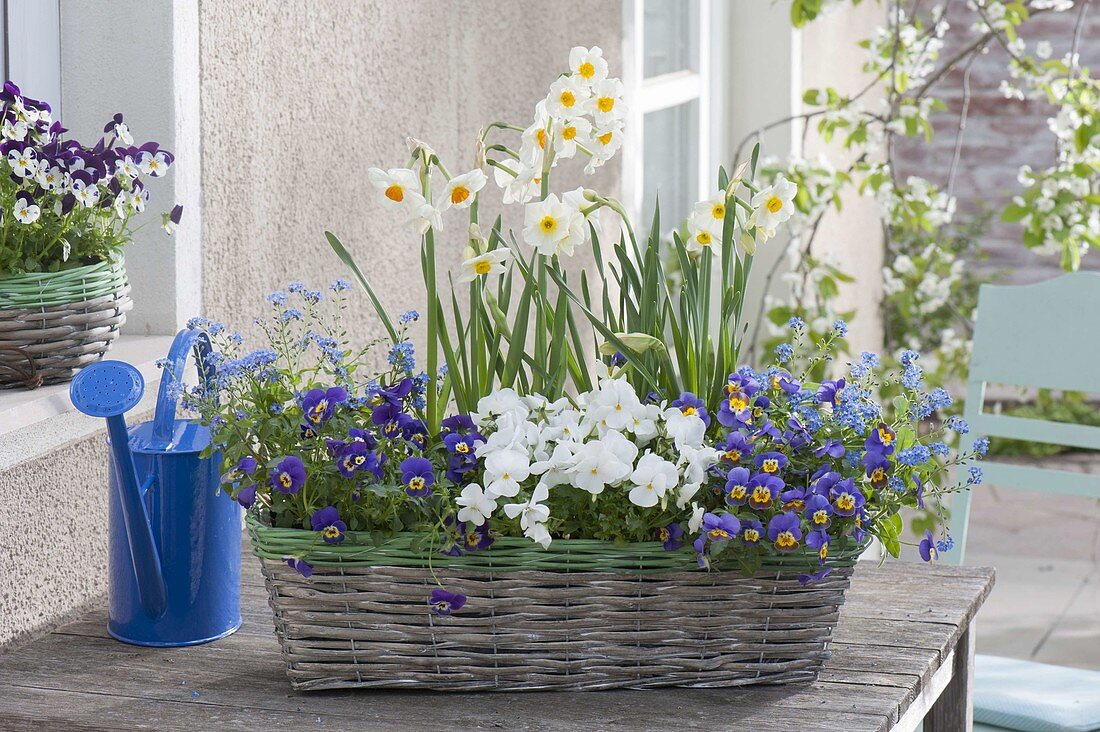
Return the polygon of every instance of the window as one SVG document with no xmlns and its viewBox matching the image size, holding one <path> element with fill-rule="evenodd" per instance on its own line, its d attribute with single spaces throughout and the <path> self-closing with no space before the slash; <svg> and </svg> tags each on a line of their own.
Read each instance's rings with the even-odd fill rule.
<svg viewBox="0 0 1100 732">
<path fill-rule="evenodd" d="M 54 119 L 60 118 L 61 82 L 60 21 L 60 0 L 8 0 L 0 5 L 0 11 L 3 15 L 4 31 L 0 36 L 0 60 L 3 78 L 13 80 L 28 97 L 50 101 Z"/>
<path fill-rule="evenodd" d="M 721 110 L 712 81 L 715 64 L 712 34 L 723 4 L 714 0 L 626 0 L 624 5 L 625 75 L 631 106 L 624 169 L 624 199 L 637 221 L 648 221 L 659 196 L 663 230 L 672 230 L 690 213 L 691 206 L 714 184 L 717 160 L 711 143 L 714 126 L 713 112 Z"/>
</svg>

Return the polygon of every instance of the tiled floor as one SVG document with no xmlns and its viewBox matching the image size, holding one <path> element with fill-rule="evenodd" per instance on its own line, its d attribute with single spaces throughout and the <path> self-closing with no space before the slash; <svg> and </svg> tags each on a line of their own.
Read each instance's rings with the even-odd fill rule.
<svg viewBox="0 0 1100 732">
<path fill-rule="evenodd" d="M 1085 498 L 1033 493 L 988 486 L 974 492 L 966 564 L 996 566 L 996 585 L 977 619 L 977 652 L 1100 670 L 1100 501 Z M 1100 474 L 1100 456 L 1075 456 L 1052 459 L 1058 467 Z"/>
</svg>

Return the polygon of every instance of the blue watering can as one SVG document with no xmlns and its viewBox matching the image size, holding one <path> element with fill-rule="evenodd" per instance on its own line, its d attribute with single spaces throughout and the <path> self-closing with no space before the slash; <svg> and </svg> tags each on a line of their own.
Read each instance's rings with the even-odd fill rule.
<svg viewBox="0 0 1100 732">
<path fill-rule="evenodd" d="M 182 376 L 189 352 L 197 351 L 203 381 L 212 379 L 212 371 L 201 367 L 211 349 L 208 336 L 201 331 L 182 330 L 171 345 L 161 382 L 154 420 L 127 429 L 123 414 L 138 404 L 144 392 L 144 381 L 139 371 L 128 363 L 107 360 L 87 366 L 73 379 L 69 394 L 74 405 L 85 414 L 106 418 L 111 450 L 109 505 L 109 633 L 118 640 L 139 645 L 165 647 L 194 645 L 224 637 L 240 627 L 241 518 L 239 505 L 219 490 L 220 452 L 202 460 L 198 454 L 211 443 L 210 430 L 194 422 L 176 418 L 176 384 Z"/>
</svg>

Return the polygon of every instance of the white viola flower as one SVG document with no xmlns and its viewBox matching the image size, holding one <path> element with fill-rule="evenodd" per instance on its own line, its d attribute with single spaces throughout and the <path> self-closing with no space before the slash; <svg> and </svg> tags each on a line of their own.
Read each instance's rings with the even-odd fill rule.
<svg viewBox="0 0 1100 732">
<path fill-rule="evenodd" d="M 494 497 L 514 497 L 520 491 L 520 483 L 528 478 L 531 472 L 529 455 L 524 452 L 510 449 L 493 452 L 486 456 L 484 470 L 486 486 L 485 490 L 486 494 Z"/>
<path fill-rule="evenodd" d="M 15 175 L 21 177 L 34 176 L 38 169 L 38 165 L 34 150 L 30 148 L 19 150 L 14 149 L 8 152 L 8 161 Z"/>
<path fill-rule="evenodd" d="M 126 176 L 132 180 L 139 177 L 140 171 L 136 163 L 130 155 L 125 155 L 116 162 L 116 172 Z"/>
<path fill-rule="evenodd" d="M 494 179 L 498 186 L 503 189 L 502 202 L 507 205 L 513 203 L 526 203 L 540 194 L 541 166 L 528 165 L 518 160 L 509 160 L 501 164 L 507 166 L 509 170 L 494 165 Z"/>
<path fill-rule="evenodd" d="M 723 231 L 727 208 L 725 192 L 721 192 L 713 198 L 697 202 L 694 207 L 692 219 L 696 222 L 697 226 L 707 230 L 716 238 L 721 238 Z"/>
<path fill-rule="evenodd" d="M 58 166 L 50 166 L 47 160 L 43 160 L 35 176 L 36 182 L 43 188 L 47 190 L 54 190 L 62 186 L 63 180 L 63 174 L 61 170 Z"/>
<path fill-rule="evenodd" d="M 772 236 L 779 225 L 787 221 L 794 214 L 794 206 L 793 202 L 798 189 L 797 185 L 780 176 L 773 185 L 766 188 L 755 194 L 751 200 L 751 205 L 754 209 L 751 219 L 752 223 L 761 228 L 767 233 L 768 239 Z"/>
<path fill-rule="evenodd" d="M 400 210 L 411 205 L 419 205 L 425 201 L 416 175 L 411 169 L 395 168 L 387 171 L 373 167 L 368 170 L 368 180 L 375 191 L 378 199 L 385 209 L 392 211 Z"/>
<path fill-rule="evenodd" d="M 622 460 L 604 440 L 592 440 L 583 444 L 575 453 L 572 474 L 573 484 L 595 496 L 603 492 L 607 485 L 617 485 L 631 474 L 632 464 Z"/>
<path fill-rule="evenodd" d="M 688 237 L 684 244 L 687 251 L 693 253 L 700 253 L 708 251 L 716 256 L 720 254 L 721 234 L 716 234 L 708 227 L 709 223 L 706 219 L 702 219 L 698 214 L 693 214 L 688 221 Z"/>
<path fill-rule="evenodd" d="M 28 126 L 26 122 L 18 121 L 13 122 L 5 118 L 2 129 L 3 138 L 8 140 L 25 141 L 28 131 Z"/>
<path fill-rule="evenodd" d="M 89 208 L 97 205 L 100 197 L 100 193 L 98 187 L 94 185 L 82 185 L 78 187 L 74 185 L 72 190 L 75 200 L 84 208 Z"/>
<path fill-rule="evenodd" d="M 554 149 L 555 159 L 568 159 L 574 157 L 578 149 L 578 144 L 588 147 L 591 145 L 592 124 L 584 117 L 576 117 L 556 121 L 554 125 Z"/>
<path fill-rule="evenodd" d="M 591 432 L 591 424 L 582 424 L 582 416 L 579 411 L 572 409 L 564 409 L 549 420 L 543 432 L 544 439 L 561 443 L 582 442 Z"/>
<path fill-rule="evenodd" d="M 522 413 L 524 420 L 529 413 L 529 409 L 521 397 L 511 387 L 505 387 L 496 390 L 480 399 L 477 404 L 475 410 L 471 416 L 479 426 L 484 427 L 492 421 L 505 414 L 515 412 Z"/>
<path fill-rule="evenodd" d="M 619 79 L 609 78 L 593 85 L 591 96 L 587 106 L 597 127 L 603 128 L 614 124 L 624 119 L 627 111 L 624 99 L 624 88 L 622 83 Z"/>
<path fill-rule="evenodd" d="M 651 452 L 646 452 L 638 462 L 637 468 L 632 473 L 630 479 L 633 484 L 628 496 L 631 503 L 637 506 L 646 508 L 655 506 L 667 493 L 675 488 L 679 479 L 678 473 L 674 464 Z"/>
<path fill-rule="evenodd" d="M 457 514 L 457 520 L 461 522 L 469 522 L 477 526 L 482 526 L 496 508 L 497 504 L 493 498 L 487 495 L 477 483 L 471 483 L 463 488 L 460 495 L 455 499 L 455 503 L 462 507 Z"/>
<path fill-rule="evenodd" d="M 146 150 L 142 150 L 139 154 L 137 162 L 137 166 L 142 173 L 157 177 L 163 176 L 168 170 L 172 163 L 172 156 L 164 151 L 153 152 Z"/>
<path fill-rule="evenodd" d="M 550 194 L 544 200 L 528 203 L 525 208 L 524 240 L 542 255 L 548 257 L 556 255 L 571 256 L 577 245 L 584 241 L 584 219 L 578 211 L 564 203 L 554 194 Z"/>
<path fill-rule="evenodd" d="M 633 426 L 634 418 L 644 413 L 644 409 L 633 388 L 625 378 L 607 379 L 600 384 L 600 389 L 593 397 L 591 415 L 598 424 L 611 430 L 623 430 Z"/>
<path fill-rule="evenodd" d="M 471 282 L 476 279 L 481 278 L 487 280 L 495 278 L 506 271 L 505 263 L 510 255 L 510 251 L 503 246 L 496 249 L 464 260 L 461 265 L 458 277 L 458 282 Z"/>
<path fill-rule="evenodd" d="M 587 48 L 579 46 L 571 49 L 569 55 L 569 67 L 571 74 L 589 86 L 596 85 L 606 79 L 608 72 L 608 63 L 603 57 L 602 49 L 598 46 Z"/>
<path fill-rule="evenodd" d="M 635 414 L 632 425 L 628 429 L 634 434 L 637 444 L 644 446 L 659 434 L 657 424 L 660 417 L 660 407 L 655 404 L 644 404 L 641 411 Z"/>
<path fill-rule="evenodd" d="M 419 196 L 420 200 L 407 206 L 406 223 L 421 236 L 427 233 L 429 229 L 442 230 L 442 212 Z"/>
<path fill-rule="evenodd" d="M 520 527 L 525 531 L 534 524 L 543 524 L 549 519 L 549 509 L 543 502 L 548 499 L 549 491 L 546 485 L 540 482 L 535 488 L 530 499 L 526 502 L 506 504 L 502 508 L 509 519 L 519 518 Z"/>
<path fill-rule="evenodd" d="M 121 115 L 116 115 L 116 120 L 117 120 L 113 126 L 113 131 L 118 140 L 128 146 L 133 145 L 134 141 L 133 137 L 129 129 L 127 124 L 121 121 Z"/>
<path fill-rule="evenodd" d="M 706 428 L 706 426 L 702 419 L 696 414 L 685 415 L 679 408 L 672 407 L 665 410 L 662 415 L 665 421 L 665 427 L 668 434 L 673 440 L 677 449 L 682 450 L 686 447 L 701 447 Z"/>
<path fill-rule="evenodd" d="M 719 461 L 719 453 L 715 448 L 708 446 L 697 448 L 685 446 L 681 450 L 677 466 L 681 473 L 681 482 L 676 502 L 677 507 L 682 509 L 695 497 L 707 476 L 707 471 Z"/>
<path fill-rule="evenodd" d="M 31 224 L 39 219 L 41 212 L 41 208 L 34 202 L 29 193 L 25 191 L 20 191 L 17 195 L 12 211 L 15 218 L 21 223 L 25 225 Z"/>
<path fill-rule="evenodd" d="M 540 484 L 545 484 L 548 488 L 563 484 L 569 483 L 571 479 L 570 471 L 574 463 L 574 455 L 572 443 L 559 442 L 555 446 L 553 451 L 547 458 L 531 463 L 531 473 L 540 476 Z"/>
<path fill-rule="evenodd" d="M 436 199 L 436 208 L 444 212 L 452 207 L 460 209 L 468 208 L 474 202 L 474 196 L 486 185 L 487 177 L 481 169 L 475 169 L 466 173 L 453 177 L 440 192 Z"/>
<path fill-rule="evenodd" d="M 538 523 L 532 523 L 524 533 L 525 537 L 532 539 L 536 543 L 540 545 L 545 549 L 552 543 L 552 538 L 549 533 L 544 524 Z"/>
<path fill-rule="evenodd" d="M 623 142 L 623 129 L 621 123 L 614 123 L 607 126 L 599 126 L 594 129 L 591 141 L 591 147 L 592 156 L 585 168 L 586 174 L 591 174 L 604 163 L 611 159 L 622 146 Z"/>
<path fill-rule="evenodd" d="M 140 213 L 144 211 L 148 197 L 148 191 L 143 189 L 132 191 L 128 194 L 127 201 L 130 208 L 133 212 Z"/>
<path fill-rule="evenodd" d="M 701 528 L 704 516 L 706 512 L 705 508 L 691 502 L 692 514 L 687 523 L 688 533 L 691 534 L 695 534 L 699 532 Z"/>
<path fill-rule="evenodd" d="M 590 94 L 589 86 L 581 78 L 570 76 L 560 76 L 551 86 L 546 99 L 546 111 L 555 118 L 562 119 L 577 117 L 585 113 Z"/>
</svg>

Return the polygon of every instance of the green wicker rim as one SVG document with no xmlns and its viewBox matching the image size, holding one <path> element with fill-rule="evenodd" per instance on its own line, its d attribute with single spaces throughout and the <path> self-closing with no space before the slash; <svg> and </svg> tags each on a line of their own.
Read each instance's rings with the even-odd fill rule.
<svg viewBox="0 0 1100 732">
<path fill-rule="evenodd" d="M 621 573 L 661 573 L 699 570 L 693 555 L 688 551 L 667 552 L 659 541 L 620 545 L 598 540 L 557 539 L 545 551 L 526 538 L 502 537 L 496 539 L 489 550 L 453 557 L 436 552 L 431 558 L 431 568 L 479 571 L 591 571 Z M 270 559 L 292 556 L 304 559 L 314 565 L 355 567 L 386 566 L 425 568 L 429 566 L 427 555 L 421 550 L 415 550 L 412 543 L 422 535 L 409 532 L 399 534 L 377 545 L 359 541 L 367 538 L 367 534 L 350 532 L 342 543 L 332 545 L 319 542 L 317 531 L 265 526 L 254 514 L 248 513 L 246 522 L 255 555 Z M 765 556 L 760 567 L 765 570 L 796 569 L 802 570 L 817 564 L 817 552 L 803 546 L 800 551 L 783 556 Z M 852 566 L 867 545 L 848 540 L 830 553 L 826 566 L 835 567 Z"/>
<path fill-rule="evenodd" d="M 104 261 L 57 272 L 29 273 L 8 276 L 0 275 L 0 309 L 38 309 L 44 307 L 52 307 L 87 301 L 114 293 L 121 289 L 126 283 L 126 275 L 123 258 L 119 257 L 116 261 Z"/>
</svg>

